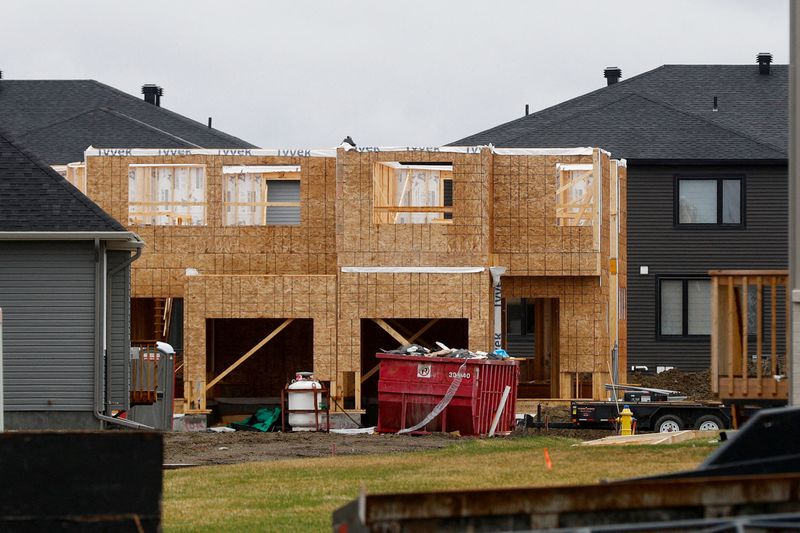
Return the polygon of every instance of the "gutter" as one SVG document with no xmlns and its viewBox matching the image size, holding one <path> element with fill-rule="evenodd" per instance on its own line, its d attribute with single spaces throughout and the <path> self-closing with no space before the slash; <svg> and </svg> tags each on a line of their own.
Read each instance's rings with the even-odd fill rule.
<svg viewBox="0 0 800 533">
<path fill-rule="evenodd" d="M 127 231 L 88 232 L 72 231 L 0 231 L 0 240 L 54 240 L 58 241 L 65 240 L 85 240 L 123 242 L 129 245 L 129 249 L 140 248 L 144 246 L 144 242 L 136 233 Z"/>
<path fill-rule="evenodd" d="M 107 334 L 106 319 L 109 295 L 108 286 L 108 281 L 110 277 L 128 266 L 141 256 L 141 245 L 135 248 L 135 252 L 127 261 L 108 272 L 107 268 L 106 245 L 99 237 L 95 237 L 94 241 L 96 257 L 95 298 L 95 320 L 96 326 L 94 364 L 94 399 L 93 414 L 98 420 L 119 425 L 130 428 L 154 430 L 154 428 L 137 422 L 112 417 L 102 413 L 105 409 L 105 389 L 104 370 L 108 366 L 105 359 Z M 135 234 L 129 234 L 135 236 L 139 243 L 144 244 Z"/>
</svg>

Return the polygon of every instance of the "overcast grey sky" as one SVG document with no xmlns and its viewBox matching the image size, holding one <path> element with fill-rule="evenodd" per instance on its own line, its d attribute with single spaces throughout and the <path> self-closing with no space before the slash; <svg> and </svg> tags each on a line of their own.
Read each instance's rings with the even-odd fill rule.
<svg viewBox="0 0 800 533">
<path fill-rule="evenodd" d="M 788 63 L 788 4 L 787 0 L 575 1 L 288 1 L 280 2 L 180 0 L 90 1 L 0 0 L 0 69 L 8 79 L 95 79 L 139 96 L 142 83 L 157 83 L 165 89 L 162 105 L 204 123 L 212 115 L 215 127 L 263 147 L 324 147 L 336 145 L 348 134 L 362 145 L 440 145 L 520 116 L 527 102 L 534 111 L 603 86 L 602 68 L 619 65 L 624 79 L 666 63 L 754 63 L 757 52 L 772 51 L 776 63 Z"/>
</svg>

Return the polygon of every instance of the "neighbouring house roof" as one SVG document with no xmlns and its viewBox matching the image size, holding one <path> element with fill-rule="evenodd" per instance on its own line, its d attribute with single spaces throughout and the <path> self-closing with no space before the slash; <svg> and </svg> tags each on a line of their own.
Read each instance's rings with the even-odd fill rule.
<svg viewBox="0 0 800 533">
<path fill-rule="evenodd" d="M 28 150 L 22 147 L 6 133 L 0 131 L 0 232 L 123 232 L 128 233 L 126 229 L 54 170 Z"/>
<path fill-rule="evenodd" d="M 83 160 L 83 151 L 90 146 L 105 148 L 255 148 L 250 143 L 164 108 L 146 102 L 142 99 L 94 80 L 13 80 L 1 79 L 0 84 L 0 123 L 4 129 L 49 164 L 64 164 Z"/>
<path fill-rule="evenodd" d="M 789 74 L 787 65 L 772 65 L 768 75 L 760 75 L 758 64 L 748 65 L 666 65 L 451 143 L 455 145 L 471 145 L 492 144 L 499 147 L 524 147 L 599 146 L 610 151 L 613 156 L 636 160 L 784 160 L 788 158 L 788 94 Z M 717 97 L 717 111 L 713 111 L 714 97 Z"/>
</svg>

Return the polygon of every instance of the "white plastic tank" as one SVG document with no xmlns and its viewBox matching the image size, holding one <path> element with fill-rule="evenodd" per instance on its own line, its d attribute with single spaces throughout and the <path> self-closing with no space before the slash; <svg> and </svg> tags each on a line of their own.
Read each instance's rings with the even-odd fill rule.
<svg viewBox="0 0 800 533">
<path fill-rule="evenodd" d="M 317 418 L 313 411 L 315 409 L 314 400 L 315 393 L 310 391 L 318 389 L 322 389 L 322 385 L 314 377 L 313 373 L 309 372 L 298 372 L 294 380 L 287 388 L 292 391 L 308 390 L 309 392 L 297 392 L 287 393 L 288 411 L 288 423 L 292 427 L 292 431 L 317 431 L 317 421 L 318 419 L 320 428 L 325 417 L 322 412 L 323 408 L 323 398 L 321 392 L 316 393 L 316 406 L 319 412 Z M 312 412 L 304 413 L 292 413 L 293 410 L 307 410 Z"/>
</svg>

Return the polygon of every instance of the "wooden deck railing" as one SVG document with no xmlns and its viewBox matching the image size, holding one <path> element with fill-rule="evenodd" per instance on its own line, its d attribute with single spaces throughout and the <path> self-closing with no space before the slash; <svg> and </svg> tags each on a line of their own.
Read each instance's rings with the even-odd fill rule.
<svg viewBox="0 0 800 533">
<path fill-rule="evenodd" d="M 790 352 L 785 328 L 789 302 L 787 298 L 788 270 L 713 270 L 709 272 L 712 280 L 711 388 L 723 399 L 759 399 L 776 400 L 788 398 L 788 382 L 785 378 L 786 372 L 786 354 Z"/>
<path fill-rule="evenodd" d="M 130 365 L 131 387 L 130 391 L 131 397 L 131 405 L 145 405 L 155 403 L 157 399 L 158 379 L 158 375 L 160 358 L 157 350 L 156 341 L 133 341 L 131 344 L 133 349 L 138 349 L 138 357 L 131 356 Z"/>
</svg>

